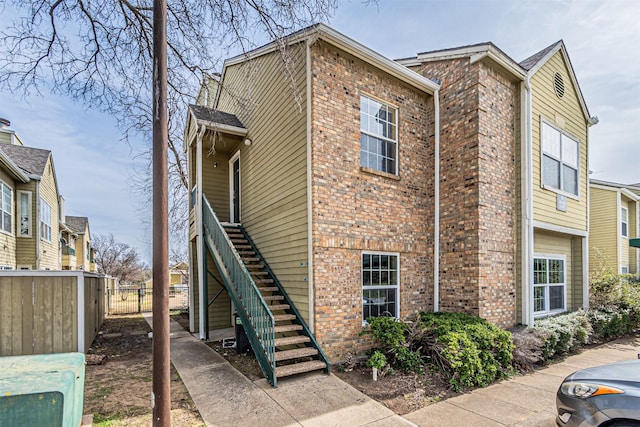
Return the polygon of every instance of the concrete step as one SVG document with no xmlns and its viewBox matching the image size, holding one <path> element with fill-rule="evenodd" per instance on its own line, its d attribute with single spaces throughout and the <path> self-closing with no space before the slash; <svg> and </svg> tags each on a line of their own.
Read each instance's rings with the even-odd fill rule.
<svg viewBox="0 0 640 427">
<path fill-rule="evenodd" d="M 299 331 L 303 329 L 302 325 L 296 324 L 290 324 L 288 325 L 276 326 L 275 328 L 275 332 L 277 333 L 290 332 L 295 331 Z"/>
<path fill-rule="evenodd" d="M 302 344 L 303 343 L 309 342 L 312 340 L 308 336 L 302 335 L 294 335 L 296 336 L 284 337 L 275 339 L 275 346 L 278 347 L 290 345 Z"/>
<path fill-rule="evenodd" d="M 277 315 L 273 315 L 275 322 L 282 321 L 292 320 L 296 319 L 296 316 L 292 314 L 281 314 Z"/>
<path fill-rule="evenodd" d="M 283 377 L 303 373 L 322 369 L 326 369 L 326 364 L 321 361 L 315 360 L 311 361 L 276 367 L 276 377 Z"/>
<path fill-rule="evenodd" d="M 276 351 L 275 356 L 275 360 L 278 361 L 288 360 L 305 357 L 314 356 L 318 354 L 318 350 L 314 348 L 310 347 L 306 347 L 302 348 L 294 349 L 292 350 Z"/>
</svg>

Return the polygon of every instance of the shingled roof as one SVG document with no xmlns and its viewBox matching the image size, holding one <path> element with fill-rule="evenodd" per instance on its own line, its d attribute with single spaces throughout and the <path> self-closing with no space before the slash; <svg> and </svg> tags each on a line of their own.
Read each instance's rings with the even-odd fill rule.
<svg viewBox="0 0 640 427">
<path fill-rule="evenodd" d="M 51 155 L 51 151 L 43 149 L 9 144 L 3 144 L 2 149 L 4 152 L 16 165 L 29 174 L 41 176 L 44 174 L 45 169 L 48 160 Z"/>
<path fill-rule="evenodd" d="M 193 113 L 197 120 L 200 120 L 222 125 L 245 129 L 244 125 L 241 122 L 235 115 L 203 106 L 190 104 L 189 108 Z"/>
<path fill-rule="evenodd" d="M 519 65 L 523 68 L 528 71 L 530 70 L 541 60 L 550 52 L 556 48 L 560 44 L 564 42 L 561 40 L 554 43 L 542 50 L 538 52 L 526 59 L 520 62 Z"/>
<path fill-rule="evenodd" d="M 65 216 L 65 222 L 69 228 L 78 233 L 84 233 L 87 228 L 88 221 L 88 217 Z"/>
</svg>

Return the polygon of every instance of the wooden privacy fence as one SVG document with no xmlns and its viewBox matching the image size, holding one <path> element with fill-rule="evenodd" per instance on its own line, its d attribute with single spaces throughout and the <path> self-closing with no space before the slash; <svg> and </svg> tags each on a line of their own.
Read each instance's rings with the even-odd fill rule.
<svg viewBox="0 0 640 427">
<path fill-rule="evenodd" d="M 107 293 L 107 310 L 109 314 L 125 314 L 147 312 L 152 311 L 153 288 L 129 288 L 116 286 L 108 288 Z M 187 309 L 189 306 L 189 291 L 187 285 L 169 286 L 169 310 Z"/>
<path fill-rule="evenodd" d="M 105 291 L 108 285 L 113 286 L 113 278 L 80 271 L 0 271 L 0 356 L 72 352 L 86 352 L 93 341 L 105 317 Z"/>
</svg>

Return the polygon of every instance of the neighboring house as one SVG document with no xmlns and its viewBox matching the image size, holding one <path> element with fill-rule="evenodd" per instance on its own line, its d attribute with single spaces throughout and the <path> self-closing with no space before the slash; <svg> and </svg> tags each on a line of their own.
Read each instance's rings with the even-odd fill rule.
<svg viewBox="0 0 640 427">
<path fill-rule="evenodd" d="M 169 271 L 170 275 L 170 282 L 169 286 L 172 288 L 178 286 L 183 285 L 187 286 L 189 281 L 189 267 L 187 263 L 182 262 L 170 267 Z M 153 289 L 153 279 L 149 278 L 145 282 L 145 289 Z"/>
<path fill-rule="evenodd" d="M 0 270 L 11 270 L 16 269 L 16 236 L 19 231 L 18 227 L 20 223 L 16 205 L 17 195 L 16 190 L 19 185 L 29 184 L 30 179 L 26 173 L 22 170 L 4 153 L 2 144 L 0 144 Z"/>
<path fill-rule="evenodd" d="M 59 227 L 58 212 L 59 194 L 52 154 L 47 150 L 23 146 L 13 132 L 3 128 L 0 132 L 0 148 L 4 154 L 8 158 L 29 178 L 27 182 L 15 182 L 15 199 L 14 206 L 17 220 L 14 228 L 15 244 L 15 269 L 42 269 L 61 270 L 61 261 L 59 251 Z"/>
<path fill-rule="evenodd" d="M 407 320 L 420 311 L 466 311 L 506 327 L 518 323 L 531 324 L 535 317 L 578 308 L 588 302 L 587 217 L 588 194 L 587 177 L 588 127 L 597 121 L 589 116 L 563 42 L 559 42 L 518 64 L 490 43 L 426 53 L 396 62 L 390 60 L 320 23 L 285 39 L 287 62 L 275 43 L 226 61 L 218 83 L 208 82 L 199 99 L 203 105 L 190 105 L 185 135 L 191 189 L 190 236 L 192 329 L 205 338 L 210 329 L 229 327 L 233 302 L 243 322 L 252 322 L 254 353 L 267 355 L 263 367 L 269 380 L 305 369 L 279 367 L 296 353 L 314 357 L 308 368 L 322 369 L 327 359 L 335 361 L 363 349 L 364 339 L 358 336 L 367 317 L 385 315 Z M 272 379 L 265 365 L 276 367 Z"/>
<path fill-rule="evenodd" d="M 89 221 L 87 217 L 69 216 L 65 216 L 65 224 L 71 231 L 70 239 L 73 239 L 73 246 L 71 246 L 71 241 L 68 241 L 69 249 L 74 248 L 75 260 L 75 269 L 93 272 L 97 271 L 94 259 L 94 250 L 91 246 L 91 237 L 89 225 Z"/>
<path fill-rule="evenodd" d="M 590 179 L 590 230 L 589 237 L 590 273 L 595 274 L 605 271 L 610 271 L 616 273 L 640 273 L 640 185 L 627 185 L 599 180 Z"/>
</svg>

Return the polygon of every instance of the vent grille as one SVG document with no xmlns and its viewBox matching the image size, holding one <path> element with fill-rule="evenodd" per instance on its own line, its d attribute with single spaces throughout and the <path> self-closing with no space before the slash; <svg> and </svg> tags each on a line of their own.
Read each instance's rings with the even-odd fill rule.
<svg viewBox="0 0 640 427">
<path fill-rule="evenodd" d="M 565 92 L 564 80 L 563 79 L 562 75 L 558 72 L 557 71 L 554 75 L 554 87 L 556 95 L 560 98 L 562 98 Z"/>
</svg>

